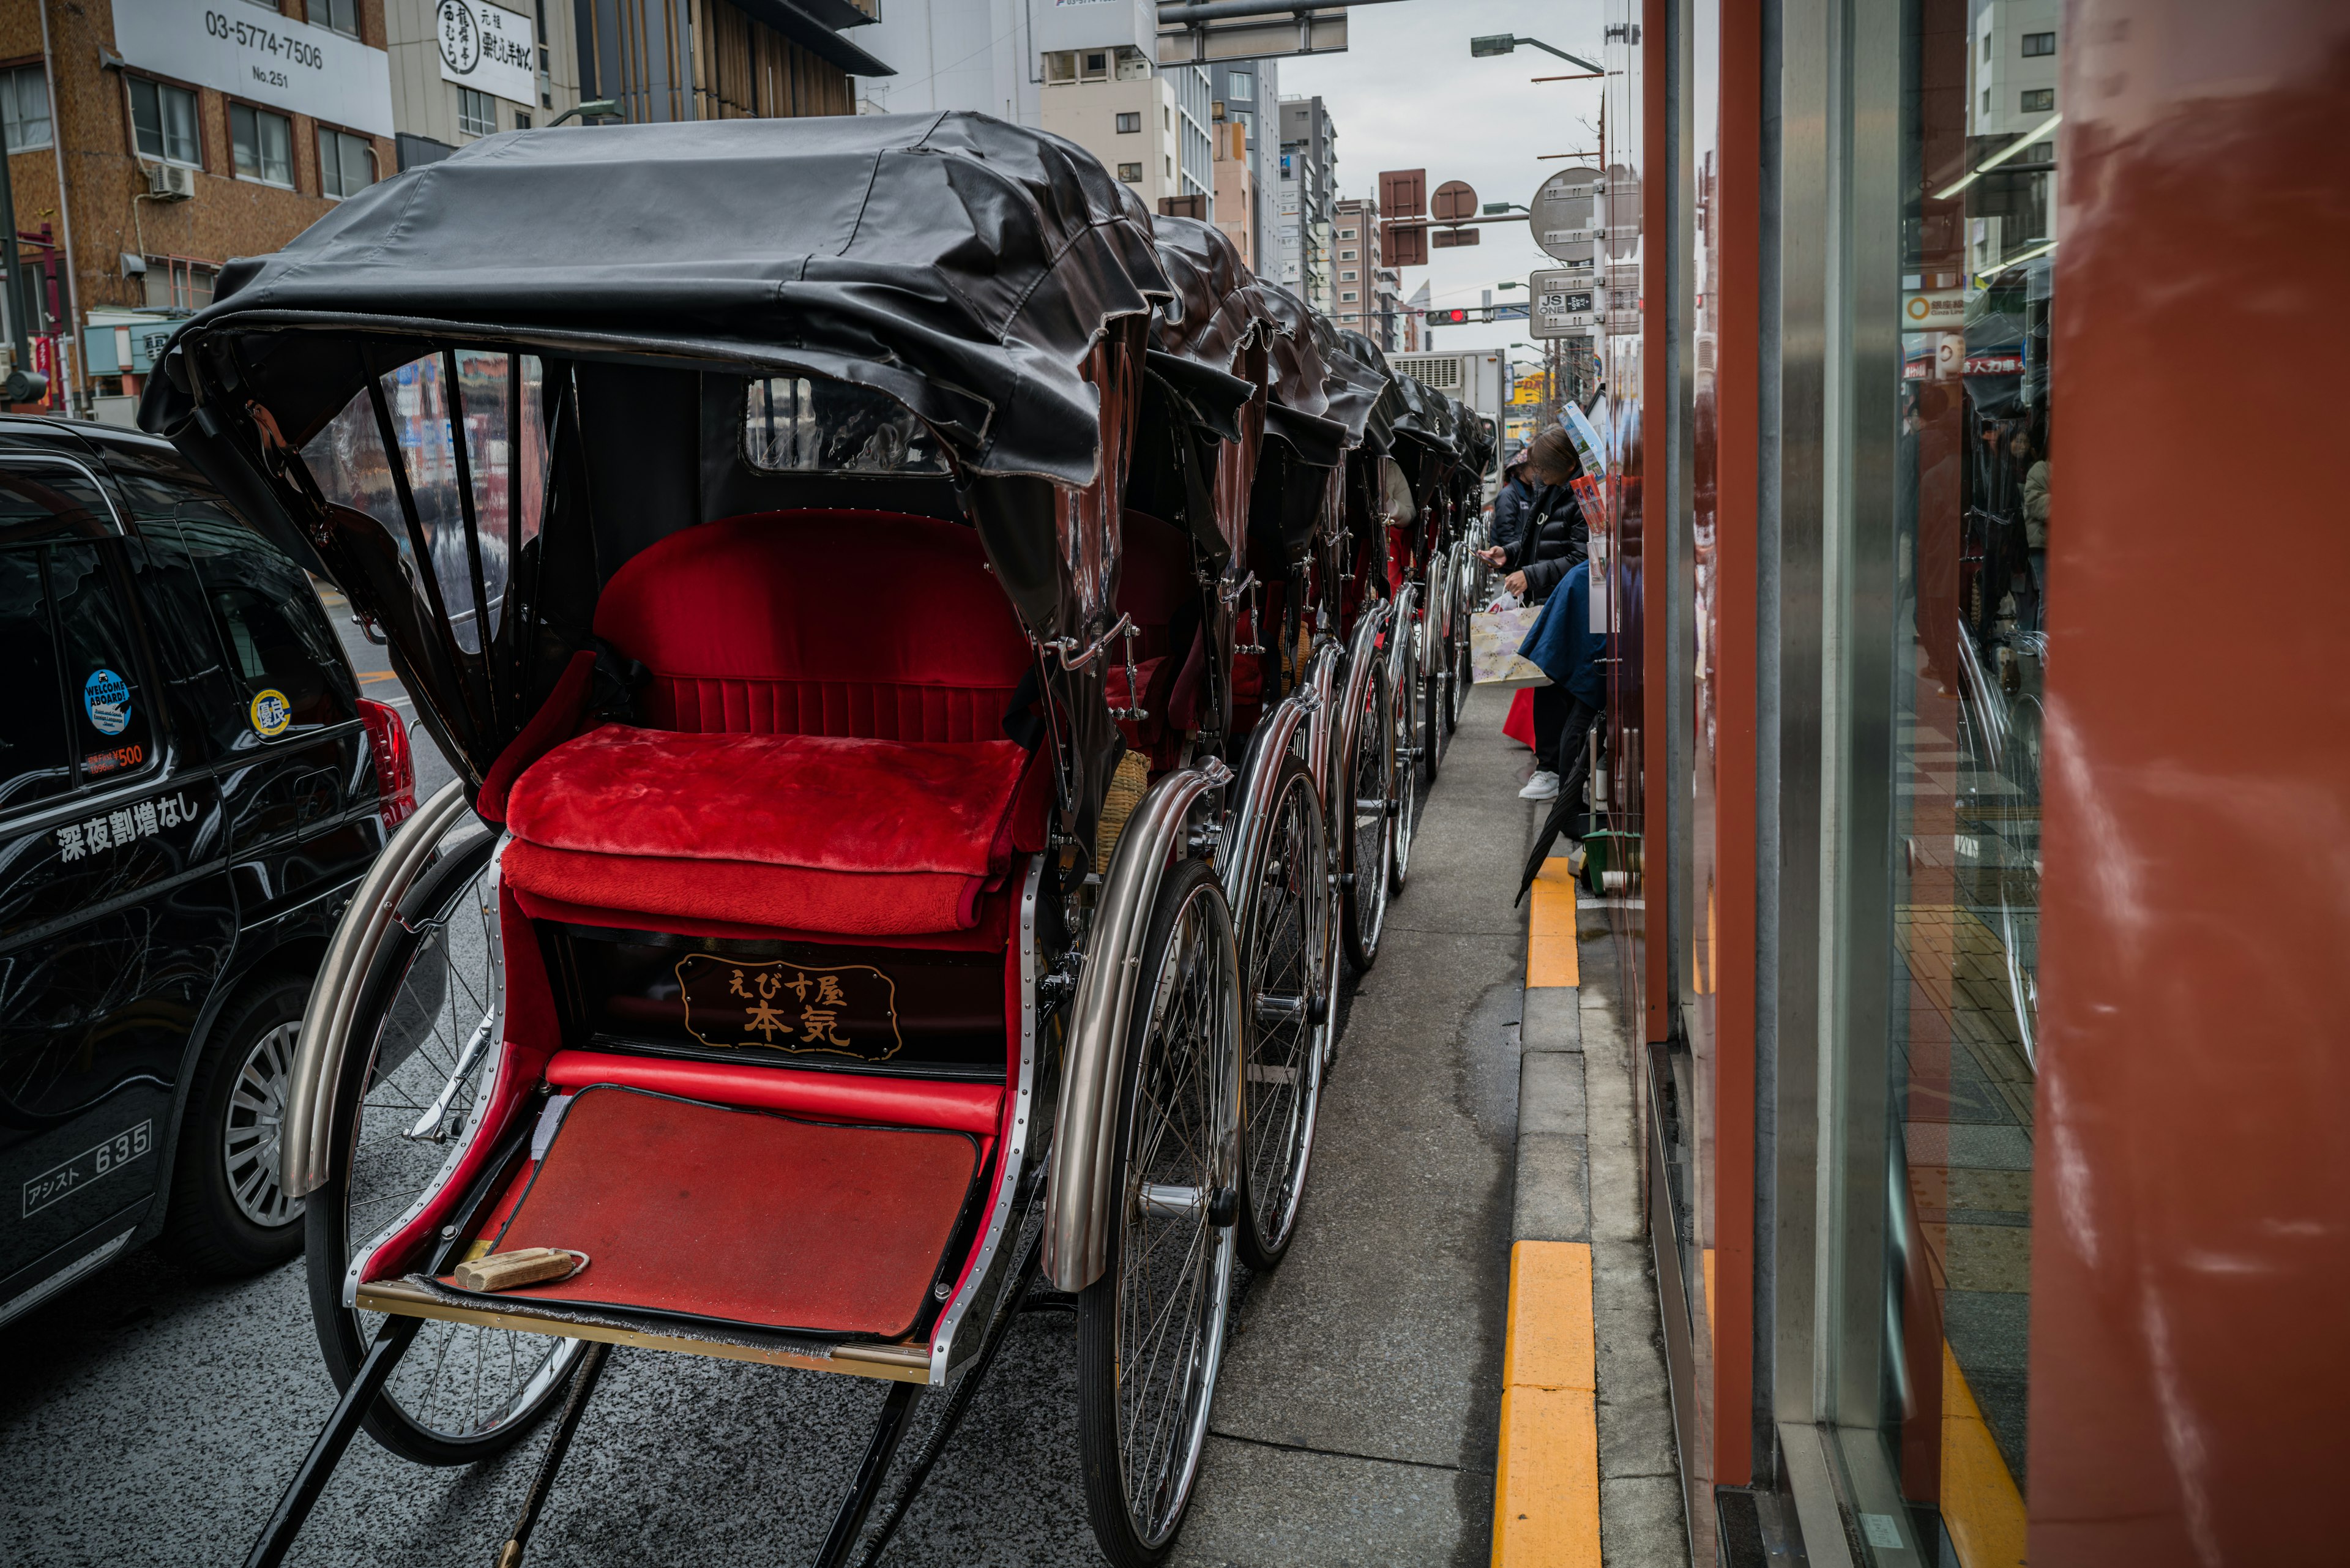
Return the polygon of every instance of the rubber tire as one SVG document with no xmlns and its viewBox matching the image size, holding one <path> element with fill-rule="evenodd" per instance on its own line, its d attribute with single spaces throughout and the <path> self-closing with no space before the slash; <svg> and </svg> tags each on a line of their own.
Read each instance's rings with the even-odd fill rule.
<svg viewBox="0 0 2350 1568">
<path fill-rule="evenodd" d="M 169 1204 L 166 1251 L 192 1272 L 215 1279 L 250 1276 L 286 1263 L 304 1250 L 305 1223 L 300 1210 L 284 1225 L 264 1228 L 241 1212 L 230 1189 L 221 1146 L 238 1076 L 255 1043 L 269 1031 L 301 1019 L 311 984 L 306 976 L 284 974 L 250 982 L 219 1014 L 195 1069 L 178 1139 Z"/>
<path fill-rule="evenodd" d="M 1426 782 L 1432 785 L 1438 775 L 1450 732 L 1444 722 L 1443 673 L 1450 652 L 1440 628 L 1439 606 L 1434 590 L 1440 585 L 1436 575 L 1431 573 L 1427 586 L 1430 591 L 1424 599 L 1418 688 L 1413 699 L 1419 708 L 1419 722 Z"/>
<path fill-rule="evenodd" d="M 343 1233 L 350 1143 L 371 1053 L 354 1048 L 346 1054 L 337 1091 L 329 1177 L 307 1202 L 305 1246 L 312 1314 L 326 1366 L 338 1391 L 348 1388 L 367 1349 L 359 1314 L 343 1306 L 339 1290 L 349 1262 L 349 1241 Z M 556 1380 L 530 1411 L 479 1437 L 452 1440 L 421 1426 L 388 1395 L 378 1397 L 364 1418 L 365 1428 L 384 1449 L 413 1463 L 437 1467 L 464 1465 L 496 1457 L 513 1449 L 559 1405 L 572 1379 L 567 1375 Z M 420 875 L 402 901 L 403 915 L 438 910 L 486 867 L 495 844 L 495 834 L 462 842 Z M 396 923 L 376 957 L 354 1014 L 353 1036 L 373 1039 L 373 1022 L 390 1003 L 421 937 Z"/>
<path fill-rule="evenodd" d="M 1267 1272 L 1278 1267 L 1297 1232 L 1297 1220 L 1294 1216 L 1287 1232 L 1274 1245 L 1264 1241 L 1251 1195 L 1246 1136 L 1246 1082 L 1243 1083 L 1243 1107 L 1240 1213 L 1236 1234 L 1241 1260 L 1253 1272 Z M 1327 1054 L 1326 1035 L 1336 1000 L 1327 966 L 1336 956 L 1326 940 L 1324 955 L 1325 1022 L 1309 1035 L 1308 1069 L 1315 1076 L 1308 1096 L 1305 1137 L 1308 1173 L 1322 1086 L 1323 1063 Z M 1292 756 L 1283 761 L 1273 795 L 1277 803 L 1293 788 L 1303 789 L 1308 807 L 1317 818 L 1321 815 L 1320 796 L 1302 761 Z M 1241 946 L 1242 985 L 1248 984 L 1247 934 L 1235 931 Z M 1330 851 L 1326 822 L 1323 826 L 1324 868 L 1322 885 L 1326 888 Z M 1250 1025 L 1244 992 L 1243 1030 L 1244 1040 Z M 1299 1205 L 1302 1210 L 1302 1180 Z"/>
<path fill-rule="evenodd" d="M 1112 1568 L 1155 1568 L 1168 1559 L 1180 1536 L 1181 1518 L 1158 1549 L 1148 1548 L 1134 1533 L 1124 1494 L 1116 1400 L 1119 1372 L 1117 1331 L 1119 1255 L 1125 1238 L 1123 1205 L 1114 1209 L 1106 1241 L 1103 1274 L 1079 1294 L 1077 1319 L 1078 1438 L 1083 1486 L 1097 1543 Z M 1205 861 L 1189 858 L 1170 870 L 1160 888 L 1141 953 L 1143 961 L 1128 1025 L 1130 1043 L 1149 1027 L 1159 958 L 1171 938 L 1174 919 L 1200 883 L 1216 884 Z M 1132 1117 L 1121 1114 L 1111 1170 L 1111 1191 L 1124 1190 Z M 1136 1098 L 1140 1051 L 1126 1050 L 1119 1088 L 1121 1107 L 1131 1107 Z"/>
<path fill-rule="evenodd" d="M 1347 877 L 1338 910 L 1340 944 L 1347 966 L 1357 975 L 1367 972 L 1377 961 L 1389 894 L 1387 883 L 1391 874 L 1392 834 L 1383 830 L 1377 845 L 1377 865 L 1370 875 L 1377 877 L 1378 921 L 1367 934 L 1364 931 L 1358 890 L 1365 886 L 1354 829 L 1356 817 L 1351 796 L 1341 796 L 1343 820 L 1348 824 L 1340 850 L 1340 869 Z M 1392 694 L 1384 660 L 1375 660 L 1370 676 L 1371 711 L 1358 719 L 1357 723 L 1384 725 L 1391 735 L 1394 726 Z M 1401 764 L 1391 758 L 1387 783 L 1389 820 L 1398 805 L 1394 798 L 1400 781 Z M 1347 766 L 1347 783 L 1353 783 L 1353 767 Z M 1364 738 L 1358 731 L 1357 746 Z"/>
</svg>

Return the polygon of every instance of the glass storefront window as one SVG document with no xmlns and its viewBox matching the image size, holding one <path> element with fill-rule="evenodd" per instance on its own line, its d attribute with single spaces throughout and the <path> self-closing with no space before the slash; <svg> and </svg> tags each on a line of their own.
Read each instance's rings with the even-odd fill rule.
<svg viewBox="0 0 2350 1568">
<path fill-rule="evenodd" d="M 2054 70 L 2034 52 L 2047 8 L 2031 0 L 1919 0 L 1904 25 L 1898 280 L 1903 327 L 1893 467 L 1896 536 L 1892 629 L 1890 1006 L 1887 1009 L 1890 1182 L 1886 1293 L 1896 1325 L 1881 1361 L 1887 1370 L 1887 1435 L 1922 1556 L 1968 1567 L 2021 1560 L 2023 1547 L 2037 1002 L 2043 686 L 2047 659 L 2054 421 L 2049 378 L 2057 170 L 2055 88 L 2014 86 L 2020 73 Z"/>
</svg>

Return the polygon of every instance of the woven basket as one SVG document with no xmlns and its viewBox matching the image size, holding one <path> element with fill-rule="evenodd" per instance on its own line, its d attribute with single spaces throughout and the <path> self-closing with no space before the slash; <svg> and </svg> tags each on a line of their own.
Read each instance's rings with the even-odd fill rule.
<svg viewBox="0 0 2350 1568">
<path fill-rule="evenodd" d="M 1107 790 L 1097 828 L 1094 865 L 1096 871 L 1106 875 L 1113 852 L 1125 826 L 1146 792 L 1149 781 L 1148 763 L 1139 752 L 1129 750 L 1123 753 Z"/>
</svg>

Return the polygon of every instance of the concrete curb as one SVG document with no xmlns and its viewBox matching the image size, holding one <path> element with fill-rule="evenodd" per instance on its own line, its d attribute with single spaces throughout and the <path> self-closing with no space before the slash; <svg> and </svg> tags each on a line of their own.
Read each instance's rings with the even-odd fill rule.
<svg viewBox="0 0 2350 1568">
<path fill-rule="evenodd" d="M 1493 1553 L 1495 1567 L 1688 1563 L 1690 1557 L 1655 1279 L 1646 1238 L 1634 1076 L 1638 1046 L 1617 999 L 1605 910 L 1581 906 L 1565 858 L 1550 859 L 1534 887 L 1520 1031 L 1519 1106 L 1503 1402 L 1496 1479 Z M 1591 925 L 1587 949 L 1579 926 Z"/>
</svg>

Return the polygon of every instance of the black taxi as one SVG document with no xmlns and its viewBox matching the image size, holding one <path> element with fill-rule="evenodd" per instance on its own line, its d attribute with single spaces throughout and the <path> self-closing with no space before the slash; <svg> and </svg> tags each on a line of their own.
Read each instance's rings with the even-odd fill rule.
<svg viewBox="0 0 2350 1568">
<path fill-rule="evenodd" d="M 346 900 L 415 794 L 406 733 L 395 709 L 366 700 L 307 577 L 164 441 L 109 427 L 0 418 L 0 1323 L 159 1234 L 192 1266 L 209 1273 L 248 1272 L 290 1257 L 301 1247 L 300 1207 L 280 1186 L 278 1123 L 311 977 Z"/>
</svg>

